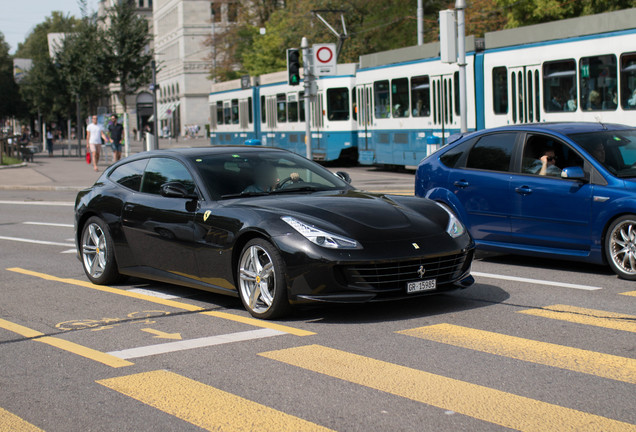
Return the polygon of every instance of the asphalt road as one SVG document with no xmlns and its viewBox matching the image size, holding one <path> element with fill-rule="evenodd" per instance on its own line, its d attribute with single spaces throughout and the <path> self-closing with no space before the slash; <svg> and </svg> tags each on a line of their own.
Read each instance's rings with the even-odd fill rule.
<svg viewBox="0 0 636 432">
<path fill-rule="evenodd" d="M 285 321 L 267 322 L 251 319 L 237 299 L 136 279 L 109 288 L 90 285 L 73 250 L 73 192 L 0 191 L 0 431 L 185 431 L 189 430 L 260 431 L 330 430 L 345 431 L 493 431 L 510 429 L 542 431 L 581 430 L 614 431 L 636 429 L 636 283 L 619 280 L 606 267 L 510 256 L 480 255 L 472 267 L 478 283 L 469 289 L 448 294 L 390 303 L 349 306 L 328 306 L 297 311 Z M 402 192 L 412 185 L 413 174 L 346 168 L 366 190 L 380 184 Z"/>
</svg>

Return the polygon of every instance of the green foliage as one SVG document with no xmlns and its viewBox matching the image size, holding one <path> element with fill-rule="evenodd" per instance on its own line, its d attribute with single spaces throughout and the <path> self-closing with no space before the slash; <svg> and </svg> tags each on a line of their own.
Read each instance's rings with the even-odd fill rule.
<svg viewBox="0 0 636 432">
<path fill-rule="evenodd" d="M 4 39 L 4 35 L 0 32 L 0 96 L 0 120 L 8 117 L 24 115 L 25 108 L 19 92 L 19 89 L 13 78 L 13 62 L 12 58 L 9 54 L 9 46 Z"/>
<path fill-rule="evenodd" d="M 108 61 L 114 77 L 114 82 L 119 84 L 119 98 L 123 105 L 125 111 L 127 111 L 126 96 L 135 92 L 141 87 L 149 83 L 151 79 L 151 62 L 154 54 L 149 49 L 151 37 L 146 19 L 138 15 L 133 2 L 123 1 L 117 3 L 108 12 L 107 18 L 108 24 L 104 37 L 105 46 L 110 54 Z"/>
<path fill-rule="evenodd" d="M 636 0 L 579 0 L 575 1 L 567 0 L 495 0 L 498 6 L 502 8 L 506 11 L 507 22 L 506 27 L 511 28 L 528 25 L 593 14 L 600 13 L 632 7 L 636 7 Z"/>
</svg>

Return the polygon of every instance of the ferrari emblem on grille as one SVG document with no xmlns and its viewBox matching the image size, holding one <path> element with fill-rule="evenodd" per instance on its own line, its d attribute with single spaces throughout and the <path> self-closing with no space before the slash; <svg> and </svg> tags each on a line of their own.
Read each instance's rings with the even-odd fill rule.
<svg viewBox="0 0 636 432">
<path fill-rule="evenodd" d="M 423 265 L 421 265 L 418 270 L 417 273 L 421 279 L 422 278 L 423 278 L 426 272 L 426 271 Z"/>
<path fill-rule="evenodd" d="M 412 243 L 412 245 L 416 250 L 420 248 L 418 244 L 416 243 Z"/>
<path fill-rule="evenodd" d="M 208 209 L 204 214 L 203 218 L 204 222 L 208 219 L 211 213 L 210 209 L 209 211 Z"/>
</svg>

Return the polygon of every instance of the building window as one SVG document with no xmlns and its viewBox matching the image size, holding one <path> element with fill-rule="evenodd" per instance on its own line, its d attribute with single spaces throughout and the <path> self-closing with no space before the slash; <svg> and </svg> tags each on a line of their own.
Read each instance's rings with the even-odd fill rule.
<svg viewBox="0 0 636 432">
<path fill-rule="evenodd" d="M 212 21 L 216 23 L 221 21 L 221 3 L 212 2 L 211 5 L 211 9 Z"/>
<path fill-rule="evenodd" d="M 228 3 L 227 6 L 227 21 L 230 22 L 237 22 L 238 14 L 238 3 Z"/>
</svg>

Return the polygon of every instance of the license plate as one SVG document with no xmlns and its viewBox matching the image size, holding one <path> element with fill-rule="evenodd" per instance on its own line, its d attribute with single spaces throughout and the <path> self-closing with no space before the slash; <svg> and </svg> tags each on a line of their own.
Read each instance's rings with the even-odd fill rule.
<svg viewBox="0 0 636 432">
<path fill-rule="evenodd" d="M 411 282 L 407 283 L 407 293 L 414 293 L 432 290 L 436 289 L 436 279 L 431 279 L 425 280 L 415 282 Z"/>
</svg>

